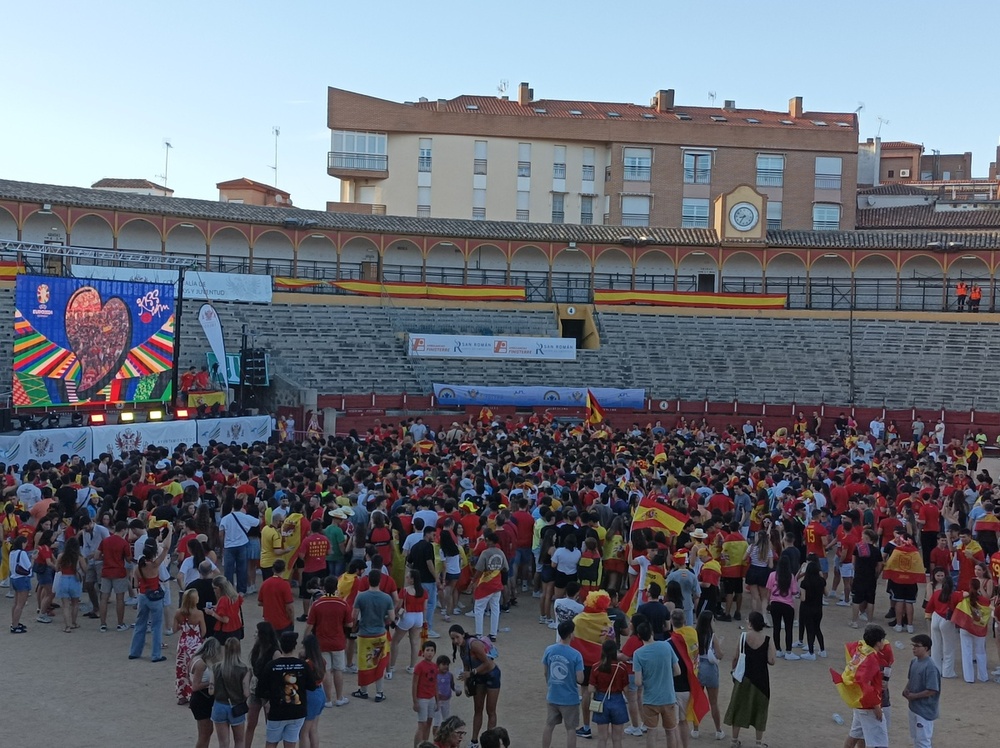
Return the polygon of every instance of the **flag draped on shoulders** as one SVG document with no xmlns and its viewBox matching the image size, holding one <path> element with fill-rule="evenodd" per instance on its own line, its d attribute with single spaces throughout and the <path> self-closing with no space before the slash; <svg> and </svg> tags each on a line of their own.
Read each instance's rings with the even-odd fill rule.
<svg viewBox="0 0 1000 748">
<path fill-rule="evenodd" d="M 747 555 L 748 543 L 740 535 L 739 539 L 728 539 L 723 542 L 720 559 L 721 565 L 721 575 L 726 578 L 742 578 L 746 570 L 745 565 Z"/>
<path fill-rule="evenodd" d="M 600 662 L 603 641 L 614 638 L 614 632 L 612 623 L 606 611 L 610 605 L 610 598 L 605 591 L 590 592 L 585 601 L 584 611 L 574 617 L 575 628 L 571 646 L 580 652 L 585 667 L 592 667 Z"/>
<path fill-rule="evenodd" d="M 847 706 L 857 709 L 870 709 L 882 703 L 882 674 L 878 651 L 861 641 L 845 644 L 846 656 L 846 667 L 841 674 L 831 668 L 830 672 L 834 683 L 841 697 Z"/>
<path fill-rule="evenodd" d="M 690 691 L 687 712 L 685 719 L 695 725 L 699 724 L 710 710 L 710 704 L 704 688 L 700 683 L 697 677 L 697 666 L 699 651 L 697 632 L 692 626 L 685 626 L 671 633 L 671 641 L 686 669 Z"/>
<path fill-rule="evenodd" d="M 889 580 L 901 584 L 921 584 L 925 582 L 926 572 L 920 551 L 910 542 L 895 548 L 886 562 L 883 571 L 883 576 Z"/>
<path fill-rule="evenodd" d="M 651 583 L 657 583 L 661 590 L 665 590 L 665 571 L 663 567 L 651 565 L 647 568 L 644 580 L 641 574 L 634 577 L 628 590 L 620 602 L 621 609 L 630 617 L 635 613 L 638 606 L 646 601 L 646 591 Z"/>
<path fill-rule="evenodd" d="M 975 601 L 971 596 L 965 596 L 953 612 L 951 621 L 958 629 L 963 630 L 976 637 L 986 637 L 992 610 L 985 596 Z"/>
<path fill-rule="evenodd" d="M 357 640 L 358 685 L 362 687 L 375 683 L 384 676 L 390 659 L 390 643 L 387 634 L 383 633 L 376 636 L 368 636 L 358 635 Z"/>
<path fill-rule="evenodd" d="M 688 518 L 685 514 L 667 505 L 658 502 L 651 496 L 646 496 L 641 499 L 636 508 L 631 526 L 632 531 L 648 528 L 676 536 L 683 530 L 684 525 Z"/>
</svg>

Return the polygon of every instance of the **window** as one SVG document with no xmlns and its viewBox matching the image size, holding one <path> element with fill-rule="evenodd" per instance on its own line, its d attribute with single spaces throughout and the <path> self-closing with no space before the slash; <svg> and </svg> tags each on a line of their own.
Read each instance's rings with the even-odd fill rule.
<svg viewBox="0 0 1000 748">
<path fill-rule="evenodd" d="M 565 220 L 565 210 L 564 212 L 565 196 L 563 193 L 552 193 L 552 224 L 562 224 Z"/>
<path fill-rule="evenodd" d="M 473 191 L 473 205 L 472 218 L 475 220 L 485 220 L 486 216 L 486 189 L 475 188 Z"/>
<path fill-rule="evenodd" d="M 487 141 L 480 141 L 476 140 L 474 146 L 474 175 L 487 175 Z"/>
<path fill-rule="evenodd" d="M 418 217 L 429 217 L 431 208 L 431 187 L 417 187 L 417 213 Z"/>
<path fill-rule="evenodd" d="M 330 155 L 329 167 L 342 169 L 384 171 L 387 169 L 387 135 L 383 133 L 374 133 L 334 130 L 332 137 L 332 151 Z"/>
<path fill-rule="evenodd" d="M 623 149 L 623 158 L 624 162 L 623 177 L 624 181 L 641 181 L 646 182 L 650 181 L 651 173 L 652 149 L 646 148 L 631 148 L 627 147 Z"/>
<path fill-rule="evenodd" d="M 583 114 L 581 110 L 569 110 L 569 114 L 576 116 L 580 116 Z"/>
<path fill-rule="evenodd" d="M 840 227 L 840 205 L 818 203 L 813 206 L 813 231 L 838 231 Z"/>
<path fill-rule="evenodd" d="M 709 199 L 695 199 L 685 198 L 682 203 L 682 217 L 681 228 L 708 228 L 709 222 Z"/>
<path fill-rule="evenodd" d="M 430 172 L 432 164 L 432 139 L 428 138 L 419 138 L 418 172 Z"/>
<path fill-rule="evenodd" d="M 566 179 L 566 146 L 554 145 L 553 162 L 553 179 Z"/>
<path fill-rule="evenodd" d="M 892 179 L 895 175 L 895 171 L 890 169 L 887 173 L 887 178 Z"/>
<path fill-rule="evenodd" d="M 709 118 L 715 122 L 726 122 L 728 121 L 726 117 L 721 115 L 713 115 Z"/>
<path fill-rule="evenodd" d="M 780 155 L 758 154 L 756 165 L 756 182 L 757 186 L 775 187 L 781 187 L 783 184 L 783 179 L 784 157 Z"/>
<path fill-rule="evenodd" d="M 518 154 L 517 177 L 530 177 L 531 169 L 531 143 L 518 143 Z"/>
<path fill-rule="evenodd" d="M 689 151 L 684 151 L 684 182 L 690 184 L 710 184 L 711 180 L 711 161 L 712 157 L 710 153 L 701 153 Z"/>
<path fill-rule="evenodd" d="M 760 120 L 756 118 L 749 117 L 744 120 L 749 124 L 759 124 Z"/>
<path fill-rule="evenodd" d="M 648 226 L 649 220 L 651 198 L 648 196 L 623 196 L 621 204 L 622 208 L 622 226 Z"/>
<path fill-rule="evenodd" d="M 766 212 L 766 228 L 769 230 L 781 230 L 782 208 L 782 203 L 779 201 L 768 201 Z"/>
<path fill-rule="evenodd" d="M 816 157 L 815 162 L 815 189 L 835 189 L 839 190 L 841 187 L 842 159 L 838 157 Z"/>
<path fill-rule="evenodd" d="M 685 121 L 689 121 L 693 118 L 689 114 L 683 113 L 675 113 L 675 117 L 679 120 Z"/>
<path fill-rule="evenodd" d="M 595 148 L 583 148 L 582 181 L 594 181 L 595 175 Z"/>
<path fill-rule="evenodd" d="M 951 172 L 949 171 L 943 171 L 942 174 L 942 180 L 945 181 L 949 181 L 951 178 Z"/>
<path fill-rule="evenodd" d="M 921 171 L 920 176 L 920 181 L 933 181 L 933 171 Z"/>
<path fill-rule="evenodd" d="M 516 220 L 519 221 L 524 222 L 529 220 L 529 211 L 530 193 L 527 191 L 517 191 L 516 216 Z"/>
<path fill-rule="evenodd" d="M 581 214 L 580 223 L 584 225 L 593 225 L 593 196 L 587 195 L 583 195 L 581 198 Z"/>
</svg>

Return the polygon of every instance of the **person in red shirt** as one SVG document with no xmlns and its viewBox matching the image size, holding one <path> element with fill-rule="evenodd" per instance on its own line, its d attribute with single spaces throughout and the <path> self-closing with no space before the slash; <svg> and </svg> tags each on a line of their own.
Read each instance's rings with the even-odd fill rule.
<svg viewBox="0 0 1000 748">
<path fill-rule="evenodd" d="M 968 591 L 970 582 L 975 574 L 975 565 L 985 562 L 985 553 L 980 544 L 972 538 L 972 531 L 964 527 L 960 532 L 960 541 L 955 551 L 955 557 L 958 562 L 958 582 L 956 587 L 958 591 L 963 592 Z"/>
<path fill-rule="evenodd" d="M 315 634 L 319 642 L 320 649 L 327 661 L 327 669 L 323 684 L 327 700 L 327 706 L 344 706 L 350 701 L 343 693 L 343 675 L 346 669 L 346 658 L 347 636 L 352 627 L 352 610 L 343 598 L 336 597 L 337 581 L 335 577 L 329 576 L 324 579 L 324 595 L 313 602 L 309 610 L 305 635 Z"/>
<path fill-rule="evenodd" d="M 878 522 L 877 531 L 880 545 L 884 546 L 891 541 L 896 530 L 904 530 L 904 525 L 894 514 L 884 518 Z"/>
<path fill-rule="evenodd" d="M 938 534 L 941 530 L 940 511 L 936 503 L 928 497 L 927 501 L 921 506 L 917 515 L 917 523 L 920 529 L 920 540 L 925 568 L 930 569 L 931 565 L 930 555 L 936 544 Z"/>
<path fill-rule="evenodd" d="M 803 533 L 806 546 L 806 554 L 816 554 L 822 578 L 827 578 L 829 566 L 827 556 L 827 551 L 831 543 L 830 534 L 824 523 L 827 518 L 827 512 L 825 508 L 820 510 L 806 526 Z"/>
<path fill-rule="evenodd" d="M 519 499 L 518 504 L 518 510 L 512 514 L 511 523 L 516 528 L 517 540 L 517 549 L 511 571 L 511 578 L 515 580 L 521 578 L 521 592 L 528 592 L 528 583 L 532 576 L 532 565 L 533 557 L 531 551 L 533 536 L 534 519 L 528 510 L 529 503 L 528 499 Z"/>
<path fill-rule="evenodd" d="M 838 475 L 834 477 L 834 484 L 830 491 L 830 502 L 832 507 L 831 514 L 835 518 L 839 517 L 847 510 L 850 494 L 844 486 L 842 477 Z"/>
<path fill-rule="evenodd" d="M 854 549 L 861 540 L 861 527 L 855 527 L 851 519 L 845 517 L 837 531 L 838 558 L 840 562 L 839 575 L 843 580 L 844 586 L 844 598 L 836 603 L 839 607 L 850 607 L 851 594 L 854 574 L 853 559 Z M 838 581 L 835 574 L 833 588 L 835 592 Z"/>
<path fill-rule="evenodd" d="M 421 659 L 414 668 L 412 682 L 412 689 L 413 709 L 417 714 L 417 726 L 414 741 L 414 746 L 429 739 L 433 718 L 437 708 L 437 681 L 438 667 L 435 661 L 436 655 L 436 644 L 432 641 L 426 641 L 423 646 L 421 652 Z"/>
<path fill-rule="evenodd" d="M 706 507 L 709 512 L 717 512 L 723 515 L 734 510 L 734 503 L 732 499 L 722 492 L 723 487 L 722 483 L 716 483 L 713 488 L 715 492 L 707 502 Z"/>
<path fill-rule="evenodd" d="M 282 573 L 285 569 L 285 563 L 283 559 L 277 559 L 274 564 L 274 574 L 262 583 L 257 594 L 258 604 L 262 609 L 262 617 L 272 625 L 279 636 L 286 631 L 290 632 L 294 630 L 294 599 L 289 581 L 282 577 Z"/>
<path fill-rule="evenodd" d="M 950 574 L 952 567 L 952 553 L 949 544 L 947 533 L 938 533 L 936 540 L 936 545 L 930 549 L 929 556 L 929 563 L 925 565 L 929 575 L 933 569 L 938 568 L 944 569 Z"/>
<path fill-rule="evenodd" d="M 115 593 L 116 598 L 117 631 L 124 631 L 128 629 L 124 622 L 125 598 L 129 588 L 126 563 L 131 557 L 132 549 L 125 537 L 128 527 L 125 521 L 116 522 L 114 533 L 103 539 L 98 547 L 95 557 L 95 562 L 103 563 L 101 570 L 100 631 L 107 632 L 107 609 L 111 594 Z"/>
<path fill-rule="evenodd" d="M 303 561 L 302 576 L 299 588 L 299 595 L 302 607 L 302 614 L 297 620 L 301 622 L 306 622 L 315 590 L 320 587 L 326 575 L 326 557 L 330 549 L 330 542 L 322 532 L 323 527 L 321 521 L 315 520 L 310 523 L 310 532 L 303 540 L 300 546 Z M 315 579 L 316 583 L 309 585 Z"/>
</svg>

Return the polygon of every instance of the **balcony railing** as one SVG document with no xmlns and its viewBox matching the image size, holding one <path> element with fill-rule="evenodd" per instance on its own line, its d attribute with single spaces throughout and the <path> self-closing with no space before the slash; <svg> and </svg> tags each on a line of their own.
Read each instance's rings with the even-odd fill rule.
<svg viewBox="0 0 1000 748">
<path fill-rule="evenodd" d="M 431 172 L 432 168 L 432 157 L 427 156 L 427 157 L 422 156 L 418 158 L 418 172 Z"/>
<path fill-rule="evenodd" d="M 768 170 L 758 169 L 756 177 L 756 182 L 757 186 L 774 187 L 779 187 L 783 186 L 783 171 L 777 170 Z"/>
<path fill-rule="evenodd" d="M 622 226 L 649 226 L 649 214 L 622 213 Z"/>
<path fill-rule="evenodd" d="M 641 181 L 646 182 L 650 181 L 651 171 L 651 166 L 625 166 L 623 170 L 623 177 L 624 181 Z"/>
<path fill-rule="evenodd" d="M 684 168 L 684 182 L 690 184 L 711 184 L 711 168 Z"/>
<path fill-rule="evenodd" d="M 582 181 L 594 181 L 595 175 L 595 167 L 592 165 L 582 165 Z"/>
<path fill-rule="evenodd" d="M 566 163 L 553 163 L 553 179 L 566 179 Z"/>
<path fill-rule="evenodd" d="M 551 222 L 554 224 L 563 224 L 565 220 L 565 212 L 560 210 L 561 211 L 552 210 L 552 218 Z"/>
<path fill-rule="evenodd" d="M 328 152 L 328 169 L 334 169 L 364 171 L 388 171 L 388 155 L 378 155 L 336 152 Z"/>
<path fill-rule="evenodd" d="M 516 212 L 516 220 L 520 222 L 525 222 L 529 221 L 529 210 L 518 209 Z"/>
<path fill-rule="evenodd" d="M 519 161 L 517 165 L 517 177 L 531 177 L 531 165 L 530 161 Z"/>
<path fill-rule="evenodd" d="M 816 174 L 815 179 L 815 189 L 841 189 L 841 175 L 836 175 Z"/>
<path fill-rule="evenodd" d="M 580 223 L 583 225 L 593 225 L 593 212 L 581 212 L 581 218 Z"/>
<path fill-rule="evenodd" d="M 486 208 L 477 208 L 473 207 L 472 216 L 473 220 L 486 220 Z"/>
<path fill-rule="evenodd" d="M 487 159 L 474 159 L 474 169 L 473 171 L 474 175 L 487 175 Z"/>
</svg>

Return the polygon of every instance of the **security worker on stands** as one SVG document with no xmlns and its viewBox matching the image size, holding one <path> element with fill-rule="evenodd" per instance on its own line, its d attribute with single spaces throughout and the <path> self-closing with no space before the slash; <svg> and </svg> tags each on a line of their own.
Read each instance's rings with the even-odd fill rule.
<svg viewBox="0 0 1000 748">
<path fill-rule="evenodd" d="M 977 284 L 973 284 L 969 294 L 969 301 L 970 311 L 974 313 L 978 313 L 982 295 L 982 288 Z"/>
<path fill-rule="evenodd" d="M 968 293 L 968 286 L 963 280 L 959 280 L 956 287 L 957 306 L 957 310 L 961 312 L 965 310 L 965 306 Z"/>
</svg>

